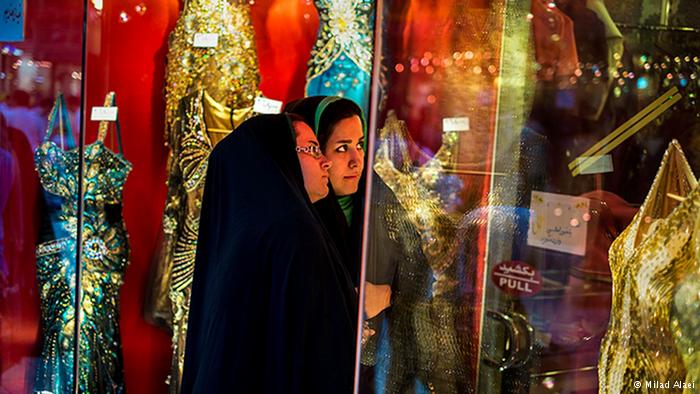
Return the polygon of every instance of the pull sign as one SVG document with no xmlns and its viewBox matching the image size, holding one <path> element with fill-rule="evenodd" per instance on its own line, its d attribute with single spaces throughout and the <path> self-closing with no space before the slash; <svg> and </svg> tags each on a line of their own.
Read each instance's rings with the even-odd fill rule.
<svg viewBox="0 0 700 394">
<path fill-rule="evenodd" d="M 451 132 L 468 131 L 470 128 L 469 117 L 456 117 L 454 118 L 443 118 L 443 132 Z"/>
<path fill-rule="evenodd" d="M 281 101 L 270 99 L 263 97 L 257 97 L 255 100 L 253 111 L 260 114 L 279 114 L 281 111 L 283 102 Z"/>
<path fill-rule="evenodd" d="M 508 294 L 519 297 L 527 297 L 535 295 L 540 291 L 542 283 L 542 279 L 539 271 L 529 264 L 519 261 L 505 261 L 496 265 L 491 272 L 491 278 L 493 283 L 502 291 Z"/>
<path fill-rule="evenodd" d="M 118 107 L 92 107 L 91 116 L 91 121 L 117 121 Z"/>
<path fill-rule="evenodd" d="M 218 46 L 218 42 L 219 34 L 215 33 L 196 33 L 194 37 L 194 47 L 199 48 L 214 48 Z"/>
</svg>

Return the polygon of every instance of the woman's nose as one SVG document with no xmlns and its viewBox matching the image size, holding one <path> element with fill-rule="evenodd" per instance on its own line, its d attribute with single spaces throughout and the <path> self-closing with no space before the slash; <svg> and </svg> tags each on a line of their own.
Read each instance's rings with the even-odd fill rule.
<svg viewBox="0 0 700 394">
<path fill-rule="evenodd" d="M 349 166 L 352 168 L 356 168 L 363 159 L 361 153 L 357 150 L 352 149 L 354 150 L 350 150 L 350 155 Z"/>
</svg>

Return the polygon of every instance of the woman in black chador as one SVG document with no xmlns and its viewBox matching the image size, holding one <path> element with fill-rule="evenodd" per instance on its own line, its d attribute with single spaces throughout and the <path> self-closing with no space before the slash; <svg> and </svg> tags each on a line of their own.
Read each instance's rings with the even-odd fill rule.
<svg viewBox="0 0 700 394">
<path fill-rule="evenodd" d="M 217 145 L 210 156 L 201 214 L 182 387 L 182 393 L 252 392 L 259 393 L 348 393 L 352 391 L 354 361 L 356 298 L 351 279 L 312 205 L 328 193 L 328 168 L 330 164 L 320 151 L 316 138 L 308 126 L 285 115 L 262 115 L 246 121 Z"/>
</svg>

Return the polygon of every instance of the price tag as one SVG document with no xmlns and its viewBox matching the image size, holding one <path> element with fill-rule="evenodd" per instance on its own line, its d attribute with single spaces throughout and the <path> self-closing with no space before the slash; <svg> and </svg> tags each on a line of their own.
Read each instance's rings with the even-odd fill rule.
<svg viewBox="0 0 700 394">
<path fill-rule="evenodd" d="M 91 116 L 91 121 L 117 121 L 118 107 L 92 107 Z"/>
<path fill-rule="evenodd" d="M 595 160 L 591 165 L 582 170 L 580 174 L 587 174 L 606 173 L 613 172 L 613 163 L 611 155 L 608 154 L 600 156 L 582 156 L 577 159 L 577 166 L 579 166 L 586 160 L 590 158 Z"/>
<path fill-rule="evenodd" d="M 270 99 L 263 97 L 257 97 L 255 100 L 253 111 L 260 114 L 279 114 L 281 111 L 283 102 L 281 101 Z"/>
<path fill-rule="evenodd" d="M 470 128 L 469 117 L 455 117 L 453 118 L 443 118 L 443 132 L 449 132 L 468 131 Z"/>
<path fill-rule="evenodd" d="M 199 48 L 214 48 L 218 46 L 218 42 L 219 34 L 215 33 L 196 33 L 194 37 L 194 47 Z"/>
<path fill-rule="evenodd" d="M 584 256 L 586 251 L 587 225 L 591 217 L 589 212 L 590 200 L 586 198 L 559 194 L 532 191 L 531 197 L 530 216 L 527 244 L 536 247 Z"/>
</svg>

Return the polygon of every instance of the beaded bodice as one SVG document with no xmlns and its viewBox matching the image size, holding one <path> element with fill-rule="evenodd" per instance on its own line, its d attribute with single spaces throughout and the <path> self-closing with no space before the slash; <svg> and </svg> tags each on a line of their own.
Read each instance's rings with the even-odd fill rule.
<svg viewBox="0 0 700 394">
<path fill-rule="evenodd" d="M 59 96 L 49 121 L 49 127 L 45 140 L 35 151 L 35 164 L 46 198 L 46 210 L 41 242 L 37 247 L 37 274 L 41 300 L 43 346 L 36 377 L 36 391 L 72 392 L 76 281 L 76 248 L 79 198 L 83 199 L 83 208 L 81 274 L 80 280 L 82 291 L 81 310 L 80 377 L 80 392 L 123 392 L 123 377 L 119 331 L 119 293 L 128 262 L 129 248 L 126 229 L 121 216 L 122 190 L 132 166 L 122 155 L 107 148 L 104 143 L 108 123 L 101 123 L 97 140 L 84 148 L 83 195 L 78 197 L 80 156 L 78 147 L 65 150 L 50 137 L 57 114 L 67 126 L 66 138 L 72 139 L 63 97 Z M 104 105 L 113 105 L 114 94 L 110 92 Z"/>
<path fill-rule="evenodd" d="M 609 259 L 613 283 L 613 296 L 609 327 L 602 344 L 599 366 L 600 391 L 606 393 L 639 392 L 630 382 L 651 380 L 666 381 L 684 380 L 685 370 L 681 357 L 676 349 L 671 329 L 670 317 L 674 292 L 682 278 L 686 277 L 694 263 L 694 255 L 691 241 L 695 220 L 700 214 L 700 189 L 678 143 L 674 139 L 666 152 L 653 184 L 639 211 L 630 224 L 612 244 L 609 253 Z M 686 197 L 682 203 L 669 197 L 669 193 Z M 642 391 L 648 391 L 646 387 L 642 387 Z"/>
</svg>

